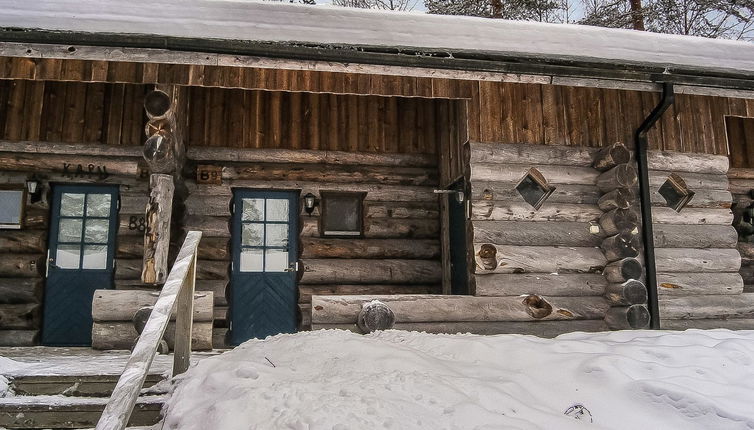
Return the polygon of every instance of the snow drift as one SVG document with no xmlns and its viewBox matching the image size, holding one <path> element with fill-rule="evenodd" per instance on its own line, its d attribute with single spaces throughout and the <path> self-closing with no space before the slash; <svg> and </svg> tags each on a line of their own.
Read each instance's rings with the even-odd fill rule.
<svg viewBox="0 0 754 430">
<path fill-rule="evenodd" d="M 470 335 L 433 335 L 413 332 L 387 331 L 365 336 L 332 330 L 275 336 L 262 341 L 250 340 L 231 352 L 203 360 L 177 380 L 167 407 L 166 429 L 322 429 L 333 430 L 379 428 L 392 429 L 638 429 L 754 429 L 754 331 L 734 332 L 723 330 L 675 332 L 633 331 L 591 334 L 571 333 L 551 340 L 519 335 L 482 336 Z"/>
</svg>

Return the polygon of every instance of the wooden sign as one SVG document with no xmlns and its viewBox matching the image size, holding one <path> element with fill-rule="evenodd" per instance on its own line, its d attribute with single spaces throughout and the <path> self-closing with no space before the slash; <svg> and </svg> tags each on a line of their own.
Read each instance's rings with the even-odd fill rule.
<svg viewBox="0 0 754 430">
<path fill-rule="evenodd" d="M 222 185 L 222 166 L 208 165 L 197 165 L 197 173 L 196 180 L 197 184 Z"/>
</svg>

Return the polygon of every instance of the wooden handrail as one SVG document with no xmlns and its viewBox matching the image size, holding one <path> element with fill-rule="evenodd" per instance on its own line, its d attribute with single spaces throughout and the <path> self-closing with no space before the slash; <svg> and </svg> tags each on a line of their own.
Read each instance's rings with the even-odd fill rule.
<svg viewBox="0 0 754 430">
<path fill-rule="evenodd" d="M 131 415 L 173 311 L 177 304 L 173 370 L 173 376 L 186 371 L 189 365 L 191 349 L 191 332 L 193 316 L 193 299 L 195 284 L 197 249 L 202 233 L 198 231 L 190 231 L 187 236 L 165 283 L 143 331 L 140 336 L 96 427 L 96 430 L 124 430 Z"/>
</svg>

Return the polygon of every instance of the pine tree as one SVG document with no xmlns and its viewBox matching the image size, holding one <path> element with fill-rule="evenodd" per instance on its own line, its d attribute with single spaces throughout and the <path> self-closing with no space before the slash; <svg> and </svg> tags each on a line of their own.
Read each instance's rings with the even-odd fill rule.
<svg viewBox="0 0 754 430">
<path fill-rule="evenodd" d="M 420 0 L 333 0 L 331 4 L 338 6 L 371 9 L 406 11 L 411 11 L 419 4 Z"/>
<path fill-rule="evenodd" d="M 564 0 L 435 0 L 425 0 L 425 5 L 429 13 L 451 15 L 462 15 L 495 18 L 549 22 L 561 22 L 560 14 Z"/>
</svg>

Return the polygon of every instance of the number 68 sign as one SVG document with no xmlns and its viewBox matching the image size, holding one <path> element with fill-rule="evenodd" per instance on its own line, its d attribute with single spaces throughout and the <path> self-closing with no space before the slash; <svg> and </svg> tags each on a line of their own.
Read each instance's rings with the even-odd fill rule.
<svg viewBox="0 0 754 430">
<path fill-rule="evenodd" d="M 196 180 L 197 184 L 201 184 L 222 185 L 222 166 L 206 165 L 198 165 L 197 168 Z"/>
</svg>

